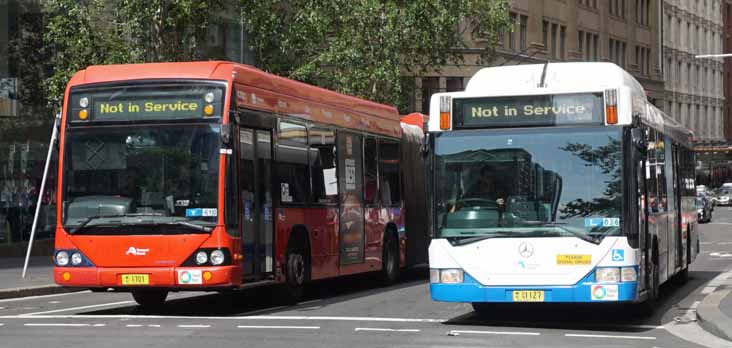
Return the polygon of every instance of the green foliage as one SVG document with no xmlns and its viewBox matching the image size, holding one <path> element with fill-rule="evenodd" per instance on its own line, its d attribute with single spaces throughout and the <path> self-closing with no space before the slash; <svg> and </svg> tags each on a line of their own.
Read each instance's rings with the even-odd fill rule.
<svg viewBox="0 0 732 348">
<path fill-rule="evenodd" d="M 483 60 L 491 58 L 498 31 L 509 29 L 508 0 L 455 0 L 447 1 L 425 0 L 416 1 L 390 0 L 242 0 L 242 18 L 252 38 L 252 45 L 257 55 L 259 65 L 270 72 L 379 102 L 404 105 L 402 76 L 423 76 L 429 71 L 449 63 L 458 64 L 462 62 L 466 39 L 471 35 L 473 28 L 479 28 L 474 32 L 486 41 L 478 50 Z"/>
<path fill-rule="evenodd" d="M 61 104 L 65 86 L 74 73 L 91 65 L 170 61 L 182 61 L 199 60 L 203 57 L 202 51 L 205 47 L 207 28 L 212 15 L 223 8 L 223 0 L 118 0 L 113 2 L 105 0 L 47 0 L 43 2 L 48 21 L 44 37 L 47 52 L 52 63 L 52 74 L 45 80 L 44 89 L 49 105 L 57 107 Z"/>
</svg>

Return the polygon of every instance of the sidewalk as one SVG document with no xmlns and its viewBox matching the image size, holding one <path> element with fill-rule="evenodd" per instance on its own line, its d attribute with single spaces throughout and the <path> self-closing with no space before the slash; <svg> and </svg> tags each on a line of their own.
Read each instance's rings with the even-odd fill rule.
<svg viewBox="0 0 732 348">
<path fill-rule="evenodd" d="M 0 299 L 17 297 L 32 296 L 74 291 L 78 291 L 78 289 L 70 289 L 60 287 L 54 284 L 53 277 L 53 262 L 49 256 L 35 256 L 30 259 L 28 268 L 25 279 L 21 278 L 24 258 L 0 258 Z"/>
<path fill-rule="evenodd" d="M 705 289 L 711 291 L 698 306 L 697 311 L 697 315 L 700 325 L 706 330 L 724 339 L 732 341 L 732 270 L 719 275 L 708 284 Z"/>
</svg>

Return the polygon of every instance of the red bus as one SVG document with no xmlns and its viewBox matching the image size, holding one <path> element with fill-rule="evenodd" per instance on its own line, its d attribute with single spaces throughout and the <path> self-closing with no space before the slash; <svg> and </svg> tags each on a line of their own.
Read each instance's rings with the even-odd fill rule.
<svg viewBox="0 0 732 348">
<path fill-rule="evenodd" d="M 66 89 L 61 126 L 57 194 L 57 226 L 55 234 L 55 282 L 62 286 L 130 292 L 141 306 L 162 305 L 169 291 L 222 290 L 280 283 L 286 302 L 296 302 L 308 281 L 379 270 L 387 282 L 393 282 L 408 263 L 423 263 L 429 237 L 420 236 L 406 242 L 404 196 L 412 196 L 404 190 L 425 191 L 409 179 L 421 175 L 406 172 L 420 169 L 418 145 L 402 146 L 405 140 L 419 137 L 405 135 L 397 109 L 269 74 L 252 67 L 230 62 L 188 62 L 93 66 L 74 74 Z M 401 165 L 408 157 L 410 170 Z"/>
</svg>

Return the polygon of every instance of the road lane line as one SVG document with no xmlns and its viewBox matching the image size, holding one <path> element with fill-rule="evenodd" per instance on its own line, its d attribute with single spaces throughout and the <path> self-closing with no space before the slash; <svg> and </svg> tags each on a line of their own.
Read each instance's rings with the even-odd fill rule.
<svg viewBox="0 0 732 348">
<path fill-rule="evenodd" d="M 354 330 L 355 332 L 364 331 L 388 332 L 419 332 L 422 330 L 418 329 L 401 329 L 381 328 L 355 328 Z"/>
<path fill-rule="evenodd" d="M 718 287 L 711 286 L 707 286 L 702 289 L 701 294 L 706 295 L 713 293 L 717 288 Z"/>
<path fill-rule="evenodd" d="M 211 316 L 173 316 L 151 315 L 135 315 L 125 314 L 113 315 L 73 314 L 39 315 L 20 314 L 22 315 L 0 315 L 0 319 L 100 319 L 169 319 L 212 320 L 271 320 L 275 321 L 282 320 L 305 321 L 352 321 L 375 322 L 398 322 L 421 323 L 443 323 L 447 321 L 446 319 L 412 318 L 370 317 L 347 317 L 325 316 L 236 316 L 229 317 Z M 113 304 L 104 304 L 98 306 L 109 306 Z M 72 309 L 58 310 L 61 311 L 67 311 Z"/>
<path fill-rule="evenodd" d="M 35 327 L 89 327 L 93 325 L 86 323 L 85 323 L 25 323 L 24 326 Z"/>
<path fill-rule="evenodd" d="M 177 325 L 177 327 L 182 328 L 209 328 L 212 326 L 210 325 L 194 324 L 192 325 Z"/>
<path fill-rule="evenodd" d="M 30 313 L 21 314 L 20 316 L 33 316 L 38 315 L 47 314 L 77 310 L 104 307 L 119 305 L 126 304 L 131 304 L 135 301 L 120 301 L 122 302 L 117 302 L 85 306 L 68 308 L 55 310 L 46 311 Z"/>
<path fill-rule="evenodd" d="M 519 335 L 534 336 L 538 336 L 542 333 L 534 332 L 528 332 L 506 331 L 486 331 L 464 330 L 452 330 L 448 332 L 449 335 L 464 334 L 462 333 L 469 334 L 479 334 L 502 335 Z"/>
<path fill-rule="evenodd" d="M 634 336 L 614 335 L 610 335 L 588 334 L 566 334 L 563 336 L 568 337 L 593 338 L 614 338 L 627 339 L 650 340 L 656 340 L 656 337 L 644 336 Z"/>
<path fill-rule="evenodd" d="M 278 329 L 309 330 L 318 330 L 322 327 L 318 326 L 254 326 L 240 325 L 236 327 L 238 328 L 247 329 Z"/>
<path fill-rule="evenodd" d="M 162 326 L 158 324 L 151 324 L 146 326 L 149 327 L 159 328 Z"/>
<path fill-rule="evenodd" d="M 140 324 L 127 324 L 126 327 L 141 327 L 144 325 Z"/>
<path fill-rule="evenodd" d="M 0 300 L 0 303 L 15 302 L 29 300 L 48 298 L 73 295 L 87 293 L 91 293 L 90 289 L 85 291 L 73 292 L 57 294 L 41 295 L 32 296 L 16 298 L 4 299 Z"/>
</svg>

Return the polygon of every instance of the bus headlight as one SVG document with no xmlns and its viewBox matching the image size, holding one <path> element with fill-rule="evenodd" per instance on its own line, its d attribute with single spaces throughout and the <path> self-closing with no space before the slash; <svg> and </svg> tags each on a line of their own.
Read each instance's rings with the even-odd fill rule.
<svg viewBox="0 0 732 348">
<path fill-rule="evenodd" d="M 621 281 L 626 282 L 632 282 L 637 281 L 637 273 L 635 267 L 625 267 L 621 268 Z"/>
<path fill-rule="evenodd" d="M 225 256 L 222 250 L 215 250 L 211 252 L 210 256 L 211 264 L 215 266 L 220 265 L 225 261 Z"/>
<path fill-rule="evenodd" d="M 199 251 L 196 255 L 196 263 L 199 265 L 205 264 L 208 260 L 208 256 L 206 252 L 204 251 Z"/>
<path fill-rule="evenodd" d="M 440 282 L 443 283 L 451 284 L 459 283 L 463 283 L 464 278 L 463 269 L 442 269 L 440 272 Z"/>
<path fill-rule="evenodd" d="M 430 283 L 439 283 L 440 281 L 440 270 L 438 269 L 430 269 Z"/>
<path fill-rule="evenodd" d="M 600 268 L 596 269 L 596 282 L 603 283 L 615 283 L 620 282 L 620 268 Z"/>
<path fill-rule="evenodd" d="M 56 255 L 55 261 L 58 266 L 67 266 L 69 263 L 69 257 L 68 252 L 64 251 L 59 251 Z"/>
<path fill-rule="evenodd" d="M 75 266 L 76 266 L 80 265 L 83 261 L 82 255 L 78 252 L 76 252 L 71 255 L 71 264 Z"/>
</svg>

